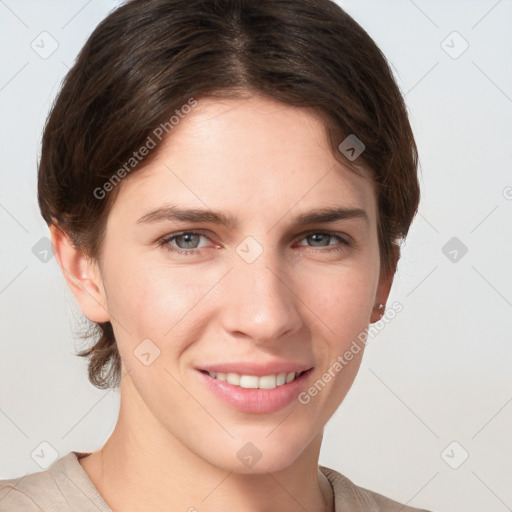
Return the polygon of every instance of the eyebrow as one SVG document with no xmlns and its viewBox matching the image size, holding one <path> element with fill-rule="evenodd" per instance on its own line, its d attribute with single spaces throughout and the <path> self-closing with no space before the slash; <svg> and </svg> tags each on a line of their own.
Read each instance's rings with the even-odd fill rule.
<svg viewBox="0 0 512 512">
<path fill-rule="evenodd" d="M 144 223 L 153 223 L 165 221 L 184 221 L 202 223 L 210 223 L 224 226 L 230 229 L 235 229 L 238 224 L 236 217 L 215 210 L 193 209 L 181 209 L 175 206 L 171 205 L 159 208 L 144 215 L 137 220 L 137 224 Z M 294 218 L 294 224 L 299 226 L 317 223 L 331 223 L 340 220 L 357 219 L 361 219 L 369 224 L 369 217 L 366 211 L 361 208 L 333 207 L 324 207 L 326 208 L 317 209 L 301 214 Z"/>
</svg>

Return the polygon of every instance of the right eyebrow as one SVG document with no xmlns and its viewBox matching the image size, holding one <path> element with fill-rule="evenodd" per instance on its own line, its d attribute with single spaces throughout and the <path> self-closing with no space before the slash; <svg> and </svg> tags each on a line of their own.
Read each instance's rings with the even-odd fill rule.
<svg viewBox="0 0 512 512">
<path fill-rule="evenodd" d="M 237 224 L 236 220 L 233 216 L 224 214 L 224 213 L 212 210 L 194 209 L 181 209 L 173 205 L 168 205 L 156 209 L 144 215 L 136 221 L 139 223 L 152 223 L 166 221 L 185 221 L 203 223 L 210 223 L 223 225 L 234 230 Z"/>
</svg>

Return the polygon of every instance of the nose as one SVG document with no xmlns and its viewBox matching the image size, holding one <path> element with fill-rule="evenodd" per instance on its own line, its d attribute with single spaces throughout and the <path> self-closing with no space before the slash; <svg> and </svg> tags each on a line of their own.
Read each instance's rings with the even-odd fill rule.
<svg viewBox="0 0 512 512">
<path fill-rule="evenodd" d="M 292 281 L 283 268 L 275 260 L 265 255 L 269 251 L 265 251 L 256 261 L 249 263 L 242 261 L 237 262 L 227 278 L 223 292 L 224 296 L 222 318 L 224 327 L 230 335 L 238 338 L 244 337 L 258 344 L 267 344 L 273 341 L 278 341 L 299 331 L 302 325 L 302 319 L 298 308 L 300 301 Z"/>
</svg>

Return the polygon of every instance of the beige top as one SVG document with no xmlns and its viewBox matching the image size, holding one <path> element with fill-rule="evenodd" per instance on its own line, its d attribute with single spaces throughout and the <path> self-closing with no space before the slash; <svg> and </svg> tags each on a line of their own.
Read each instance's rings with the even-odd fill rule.
<svg viewBox="0 0 512 512">
<path fill-rule="evenodd" d="M 7 480 L 0 480 L 0 512 L 112 512 L 111 508 L 107 505 L 78 461 L 82 457 L 89 453 L 73 451 L 57 460 L 46 470 Z M 357 486 L 335 470 L 319 466 L 319 470 L 327 477 L 335 493 L 335 512 L 429 512 L 424 510 L 404 506 L 379 494 Z"/>
</svg>

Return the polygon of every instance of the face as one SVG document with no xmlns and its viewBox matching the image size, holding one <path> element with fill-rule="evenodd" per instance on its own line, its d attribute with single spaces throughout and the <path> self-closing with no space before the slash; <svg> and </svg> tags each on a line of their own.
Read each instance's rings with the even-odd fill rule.
<svg viewBox="0 0 512 512">
<path fill-rule="evenodd" d="M 236 100 L 202 99 L 158 148 L 157 159 L 124 180 L 108 220 L 100 265 L 102 286 L 125 370 L 138 399 L 121 406 L 136 409 L 148 425 L 215 466 L 243 472 L 277 471 L 293 463 L 321 432 L 349 389 L 359 368 L 362 350 L 338 372 L 335 363 L 369 324 L 380 288 L 376 197 L 373 182 L 344 168 L 332 155 L 321 120 L 310 110 L 290 107 L 259 96 Z M 263 457 L 251 468 L 243 466 L 236 454 L 249 441 Z M 340 210 L 330 218 L 309 216 L 328 209 Z M 315 396 L 307 392 L 320 379 Z M 331 368 L 331 379 L 324 377 Z"/>
</svg>

